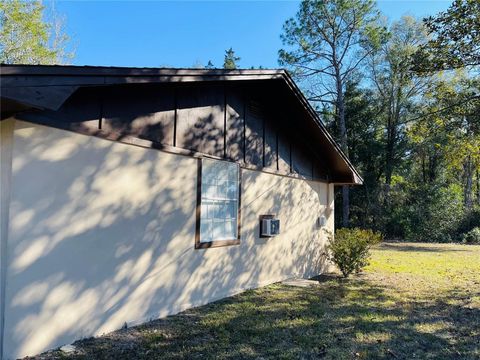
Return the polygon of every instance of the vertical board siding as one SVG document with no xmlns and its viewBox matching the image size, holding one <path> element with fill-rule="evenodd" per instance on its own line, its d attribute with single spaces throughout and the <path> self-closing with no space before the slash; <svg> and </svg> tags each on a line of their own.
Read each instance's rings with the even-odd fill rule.
<svg viewBox="0 0 480 360">
<path fill-rule="evenodd" d="M 232 88 L 227 88 L 226 91 L 226 158 L 238 162 L 242 162 L 244 158 L 244 123 L 245 119 L 244 108 L 244 101 L 243 96 L 240 90 L 236 90 Z"/>
<path fill-rule="evenodd" d="M 278 134 L 278 169 L 282 172 L 287 174 L 291 172 L 291 156 L 290 141 L 289 137 L 284 129 L 281 129 Z"/>
<path fill-rule="evenodd" d="M 312 158 L 309 152 L 303 144 L 298 140 L 297 140 L 292 147 L 292 163 L 293 171 L 308 178 L 313 178 L 313 165 Z"/>
<path fill-rule="evenodd" d="M 77 92 L 68 99 L 65 102 L 57 111 L 49 110 L 45 110 L 41 112 L 27 112 L 27 117 L 31 116 L 33 121 L 37 117 L 44 119 L 46 123 L 52 122 L 53 123 L 58 122 L 64 125 L 68 123 L 73 130 L 81 127 L 95 130 L 99 128 L 99 120 L 101 116 L 101 94 L 98 89 L 86 88 L 80 88 Z"/>
<path fill-rule="evenodd" d="M 176 142 L 176 146 L 182 148 L 216 156 L 224 157 L 224 126 L 225 116 L 224 111 L 225 107 L 224 103 L 225 99 L 223 86 L 204 86 L 180 87 L 177 90 Z"/>
<path fill-rule="evenodd" d="M 277 170 L 277 129 L 274 123 L 272 118 L 266 116 L 265 123 L 265 130 L 264 142 L 265 140 L 264 149 L 264 166 L 271 169 Z"/>
<path fill-rule="evenodd" d="M 313 169 L 313 178 L 316 179 L 328 180 L 329 176 L 328 173 L 327 168 L 324 163 L 318 160 L 314 162 Z"/>
<path fill-rule="evenodd" d="M 33 111 L 21 115 L 24 120 L 38 122 L 75 131 L 87 130 L 88 133 L 120 141 L 126 136 L 150 141 L 154 144 L 172 146 L 245 164 L 249 167 L 259 169 L 265 168 L 284 174 L 299 174 L 310 179 L 324 180 L 328 179 L 328 166 L 321 156 L 310 148 L 304 132 L 296 127 L 296 115 L 281 99 L 273 98 L 256 85 L 221 85 L 217 84 L 161 85 L 143 84 L 85 88 L 81 88 L 66 101 L 58 111 Z"/>
<path fill-rule="evenodd" d="M 264 116 L 262 107 L 260 102 L 256 100 L 249 100 L 246 105 L 245 124 L 246 124 L 245 133 L 246 140 L 245 159 L 246 163 L 254 166 L 259 169 L 263 167 L 264 162 L 263 158 L 264 150 L 263 146 L 264 146 L 263 136 L 264 130 Z"/>
<path fill-rule="evenodd" d="M 119 87 L 114 87 L 105 92 L 103 103 L 103 109 L 102 130 L 108 133 L 113 133 L 126 134 L 158 143 L 168 145 L 173 145 L 174 120 L 175 113 L 174 106 L 174 94 L 172 90 L 167 88 L 155 86 L 121 86 Z"/>
</svg>

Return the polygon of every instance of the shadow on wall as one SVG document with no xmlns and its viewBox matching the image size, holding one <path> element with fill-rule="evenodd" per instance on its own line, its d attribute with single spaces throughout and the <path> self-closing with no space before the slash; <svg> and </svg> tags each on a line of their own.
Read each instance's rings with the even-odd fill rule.
<svg viewBox="0 0 480 360">
<path fill-rule="evenodd" d="M 323 265 L 321 256 L 324 239 L 316 227 L 317 212 L 323 211 L 319 203 L 319 196 L 325 196 L 327 185 L 301 181 L 250 171 L 243 171 L 242 187 L 242 243 L 238 246 L 194 251 L 196 191 L 196 159 L 160 152 L 21 122 L 16 122 L 13 158 L 5 321 L 4 351 L 7 356 L 17 357 L 36 353 L 86 336 L 97 335 L 119 328 L 126 322 L 130 325 L 170 314 L 236 293 L 244 289 L 280 280 L 293 275 L 311 276 L 319 273 Z M 283 232 L 280 237 L 267 241 L 258 238 L 258 215 L 266 212 L 277 213 L 283 222 Z"/>
</svg>

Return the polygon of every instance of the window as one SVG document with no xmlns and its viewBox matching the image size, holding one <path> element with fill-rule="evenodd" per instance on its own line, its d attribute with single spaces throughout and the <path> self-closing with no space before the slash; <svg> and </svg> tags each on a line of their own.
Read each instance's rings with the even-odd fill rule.
<svg viewBox="0 0 480 360">
<path fill-rule="evenodd" d="M 198 174 L 199 176 L 197 200 L 197 223 L 196 248 L 204 248 L 239 244 L 239 232 L 238 228 L 239 218 L 239 168 L 238 164 L 224 161 L 220 161 L 208 159 L 202 159 L 200 165 Z"/>
</svg>

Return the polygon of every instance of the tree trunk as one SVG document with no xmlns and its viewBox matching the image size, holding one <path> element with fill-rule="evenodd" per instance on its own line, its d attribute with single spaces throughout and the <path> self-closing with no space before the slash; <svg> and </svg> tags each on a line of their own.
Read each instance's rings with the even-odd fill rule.
<svg viewBox="0 0 480 360">
<path fill-rule="evenodd" d="M 388 208 L 389 204 L 389 198 L 392 178 L 394 167 L 395 151 L 395 147 L 397 139 L 397 128 L 400 118 L 401 103 L 402 95 L 402 91 L 400 87 L 395 91 L 390 98 L 389 111 L 389 115 L 387 127 L 387 138 L 385 164 L 385 196 L 384 203 Z"/>
<path fill-rule="evenodd" d="M 433 153 L 429 158 L 429 182 L 432 183 L 436 180 L 437 174 L 437 153 L 435 149 Z"/>
<path fill-rule="evenodd" d="M 395 142 L 396 134 L 396 130 L 394 122 L 391 118 L 388 120 L 387 131 L 387 139 L 385 151 L 385 194 L 384 203 L 387 205 L 389 202 L 389 197 L 393 171 L 394 153 Z"/>
<path fill-rule="evenodd" d="M 349 225 L 349 212 L 350 208 L 349 197 L 349 186 L 347 185 L 343 185 L 342 188 L 342 223 L 343 227 L 348 227 Z"/>
<path fill-rule="evenodd" d="M 345 114 L 345 102 L 343 91 L 343 85 L 340 73 L 340 69 L 338 69 L 336 78 L 337 98 L 338 125 L 339 130 L 340 144 L 343 152 L 348 156 L 348 143 L 346 123 Z M 349 213 L 350 203 L 349 194 L 350 194 L 348 185 L 342 185 L 342 223 L 343 227 L 349 227 Z"/>
<path fill-rule="evenodd" d="M 426 169 L 425 160 L 425 156 L 422 151 L 422 153 L 420 155 L 421 159 L 422 169 L 422 174 L 423 182 L 426 183 Z"/>
<path fill-rule="evenodd" d="M 464 190 L 464 204 L 467 210 L 469 211 L 472 209 L 473 205 L 473 198 L 472 194 L 473 186 L 473 175 L 474 171 L 473 167 L 473 163 L 470 156 L 468 156 L 468 157 L 464 164 L 465 183 Z"/>
<path fill-rule="evenodd" d="M 477 183 L 476 187 L 477 193 L 477 204 L 480 205 L 480 172 L 478 169 L 476 172 L 476 179 Z"/>
</svg>

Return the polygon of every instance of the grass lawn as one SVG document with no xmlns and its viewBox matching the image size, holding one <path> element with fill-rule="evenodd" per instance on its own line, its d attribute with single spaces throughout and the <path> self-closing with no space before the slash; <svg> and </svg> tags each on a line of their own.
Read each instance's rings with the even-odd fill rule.
<svg viewBox="0 0 480 360">
<path fill-rule="evenodd" d="M 385 243 L 374 250 L 370 265 L 364 273 L 344 281 L 336 276 L 322 276 L 313 286 L 301 287 L 277 284 L 251 291 L 205 306 L 137 327 L 112 333 L 105 336 L 76 342 L 78 353 L 66 355 L 60 351 L 46 353 L 37 358 L 80 359 L 111 359 L 194 358 L 318 359 L 480 359 L 480 246 L 470 246 L 442 244 Z"/>
</svg>

